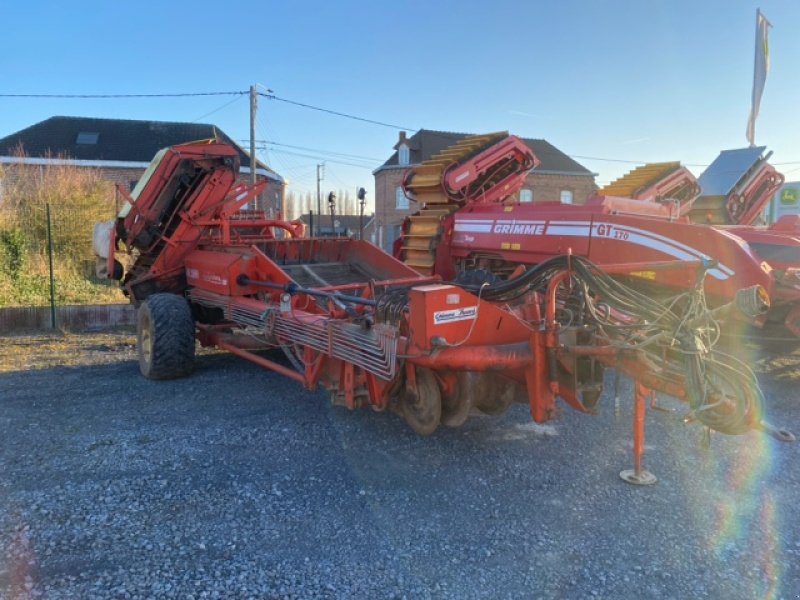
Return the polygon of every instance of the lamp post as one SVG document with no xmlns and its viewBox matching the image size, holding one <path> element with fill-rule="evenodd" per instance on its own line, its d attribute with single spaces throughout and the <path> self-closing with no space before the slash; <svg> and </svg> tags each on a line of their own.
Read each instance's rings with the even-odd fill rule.
<svg viewBox="0 0 800 600">
<path fill-rule="evenodd" d="M 366 201 L 366 191 L 363 187 L 359 187 L 357 191 L 357 198 L 359 202 L 359 240 L 363 240 L 363 219 Z"/>
<path fill-rule="evenodd" d="M 335 209 L 336 195 L 332 190 L 328 195 L 328 202 L 331 218 L 331 222 L 332 234 L 335 238 L 336 235 L 335 224 Z"/>
</svg>

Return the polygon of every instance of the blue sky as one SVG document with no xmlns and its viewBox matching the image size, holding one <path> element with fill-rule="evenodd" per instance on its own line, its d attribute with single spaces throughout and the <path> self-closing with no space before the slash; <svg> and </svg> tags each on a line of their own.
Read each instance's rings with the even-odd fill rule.
<svg viewBox="0 0 800 600">
<path fill-rule="evenodd" d="M 770 34 L 771 67 L 756 128 L 756 142 L 774 151 L 772 162 L 780 165 L 788 180 L 800 179 L 800 119 L 800 1 L 561 1 L 317 2 L 301 2 L 15 2 L 4 5 L 0 93 L 120 94 L 244 90 L 256 82 L 281 97 L 406 127 L 475 132 L 506 130 L 525 137 L 544 138 L 572 156 L 642 161 L 680 160 L 698 174 L 721 150 L 746 146 L 745 131 L 752 85 L 755 13 L 759 6 L 773 24 Z M 371 171 L 390 155 L 399 130 L 353 121 L 262 98 L 256 138 L 277 143 L 262 150 L 261 157 L 290 180 L 290 188 L 301 193 L 315 188 L 315 163 L 326 160 L 325 189 L 373 188 Z M 0 98 L 0 137 L 54 115 L 212 122 L 246 145 L 249 136 L 246 97 L 201 97 L 197 98 L 88 100 Z M 576 158 L 606 183 L 636 165 L 623 162 Z"/>
</svg>

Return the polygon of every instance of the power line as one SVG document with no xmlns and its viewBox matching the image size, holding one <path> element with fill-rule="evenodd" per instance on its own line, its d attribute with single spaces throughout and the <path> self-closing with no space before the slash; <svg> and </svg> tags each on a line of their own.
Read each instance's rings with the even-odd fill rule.
<svg viewBox="0 0 800 600">
<path fill-rule="evenodd" d="M 342 187 L 343 185 L 345 189 L 350 188 L 352 184 L 346 183 L 340 178 L 339 178 L 333 170 L 329 168 L 327 171 L 329 175 L 331 175 Z"/>
<path fill-rule="evenodd" d="M 588 156 L 574 155 L 570 154 L 569 157 L 575 159 L 588 160 L 592 160 L 606 162 L 615 162 L 633 164 L 642 164 L 647 161 L 642 161 L 621 159 L 605 158 Z"/>
<path fill-rule="evenodd" d="M 249 91 L 214 91 L 212 92 L 154 93 L 142 94 L 18 94 L 0 93 L 0 98 L 39 99 L 114 99 L 137 98 L 171 98 L 194 97 L 223 96 L 236 96 L 235 99 L 195 119 L 196 121 L 215 113 L 231 104 L 241 96 L 249 94 Z M 329 114 L 349 119 L 394 129 L 416 132 L 420 129 L 402 126 L 316 106 L 281 97 L 271 93 L 257 92 L 262 97 Z M 631 164 L 644 164 L 649 161 L 577 155 L 567 155 L 574 159 Z M 270 142 L 266 142 L 273 145 L 325 153 L 360 160 L 383 162 L 381 159 L 320 150 Z M 800 160 L 792 160 L 772 164 L 776 166 L 800 164 Z M 709 164 L 702 164 L 684 163 L 688 167 L 707 167 Z M 305 155 L 312 159 L 318 157 Z"/>
<path fill-rule="evenodd" d="M 214 92 L 168 93 L 133 94 L 0 94 L 0 98 L 57 99 L 109 99 L 132 98 L 154 98 L 215 96 L 232 95 L 239 96 L 249 94 L 249 91 L 220 91 Z M 305 108 L 350 119 L 400 130 L 418 131 L 414 128 L 401 126 L 320 107 L 280 97 L 270 93 L 258 92 L 259 96 Z"/>
<path fill-rule="evenodd" d="M 256 113 L 255 133 L 256 131 L 256 143 L 262 131 L 264 136 L 268 135 L 267 131 L 267 126 L 263 117 L 263 110 Z M 266 161 L 269 162 L 269 148 L 265 146 L 262 149 Z"/>
<path fill-rule="evenodd" d="M 788 170 L 783 173 L 785 175 L 787 175 L 796 171 L 800 170 L 800 167 L 796 167 L 796 168 Z"/>
<path fill-rule="evenodd" d="M 308 104 L 279 97 L 273 94 L 258 92 L 259 95 L 269 99 L 287 103 L 305 108 L 354 120 L 400 130 L 412 131 L 417 131 L 417 128 L 406 127 L 366 118 L 350 114 L 319 107 Z"/>
<path fill-rule="evenodd" d="M 220 111 L 234 103 L 242 99 L 242 96 L 236 96 L 231 100 L 226 102 L 222 105 L 196 118 L 191 122 L 197 122 L 207 117 Z"/>
<path fill-rule="evenodd" d="M 371 171 L 372 167 L 362 164 L 358 164 L 315 155 L 293 152 L 286 150 L 273 150 L 273 153 L 279 153 L 288 155 L 314 159 L 358 168 L 366 169 Z"/>
<path fill-rule="evenodd" d="M 279 167 L 278 171 L 289 176 L 288 177 L 293 184 L 309 179 L 313 176 L 316 161 L 311 164 L 306 163 L 301 165 L 296 164 L 291 164 L 285 160 L 277 153 L 273 153 L 273 158 Z"/>
<path fill-rule="evenodd" d="M 317 148 L 308 147 L 286 144 L 264 139 L 257 139 L 256 142 L 260 144 L 265 144 L 273 146 L 302 150 L 347 158 L 376 162 L 384 162 L 385 159 L 381 159 L 359 155 L 326 150 Z M 240 139 L 239 141 L 246 142 L 250 140 Z"/>
<path fill-rule="evenodd" d="M 181 93 L 130 94 L 0 94 L 0 98 L 47 98 L 70 99 L 98 99 L 131 98 L 154 98 L 177 97 L 219 96 L 230 95 L 243 95 L 249 93 L 245 91 L 221 91 L 219 92 L 203 92 Z"/>
<path fill-rule="evenodd" d="M 612 162 L 632 164 L 642 165 L 653 161 L 639 160 L 633 160 L 587 156 L 568 154 L 569 157 L 574 159 L 589 160 L 608 162 Z M 706 167 L 710 165 L 706 164 L 698 164 L 682 163 L 683 166 L 702 167 Z"/>
</svg>

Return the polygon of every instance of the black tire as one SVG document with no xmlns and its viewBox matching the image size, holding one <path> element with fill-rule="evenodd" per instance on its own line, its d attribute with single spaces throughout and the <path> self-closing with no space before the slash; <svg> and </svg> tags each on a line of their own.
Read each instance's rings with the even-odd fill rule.
<svg viewBox="0 0 800 600">
<path fill-rule="evenodd" d="M 406 422 L 417 434 L 425 436 L 432 434 L 438 427 L 441 421 L 442 403 L 440 388 L 432 371 L 426 368 L 416 368 L 417 394 L 406 389 L 402 401 L 402 413 Z"/>
<path fill-rule="evenodd" d="M 473 392 L 476 380 L 480 377 L 480 374 L 475 372 L 460 372 L 457 376 L 457 383 L 454 392 L 442 396 L 441 423 L 448 427 L 459 427 L 466 421 L 469 415 L 472 410 L 475 399 Z"/>
<path fill-rule="evenodd" d="M 137 315 L 137 346 L 140 370 L 145 377 L 156 380 L 172 379 L 187 376 L 192 372 L 195 349 L 195 325 L 189 305 L 183 297 L 167 293 L 160 293 L 149 296 L 140 306 Z"/>
<path fill-rule="evenodd" d="M 515 396 L 515 389 L 513 384 L 507 380 L 496 375 L 490 374 L 486 374 L 478 380 L 473 388 L 473 392 L 476 396 L 475 403 L 475 407 L 484 414 L 491 416 L 496 416 L 502 414 L 509 408 L 513 401 Z"/>
</svg>

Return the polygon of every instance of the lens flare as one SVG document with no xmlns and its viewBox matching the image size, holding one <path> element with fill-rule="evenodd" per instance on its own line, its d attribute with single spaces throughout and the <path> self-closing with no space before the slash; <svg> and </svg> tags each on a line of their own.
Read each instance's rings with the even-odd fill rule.
<svg viewBox="0 0 800 600">
<path fill-rule="evenodd" d="M 749 571 L 740 583 L 748 587 L 749 596 L 753 598 L 773 599 L 779 597 L 781 572 L 780 565 L 780 538 L 781 526 L 775 500 L 771 492 L 764 489 L 763 483 L 772 472 L 774 461 L 772 450 L 773 441 L 762 435 L 752 434 L 746 442 L 736 450 L 733 463 L 726 465 L 729 470 L 727 476 L 720 479 L 715 526 L 708 538 L 708 547 L 719 560 L 727 562 L 733 559 L 741 560 L 743 569 Z"/>
</svg>

